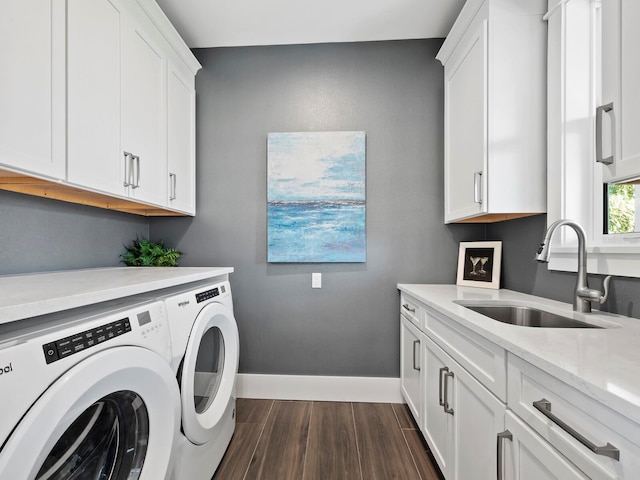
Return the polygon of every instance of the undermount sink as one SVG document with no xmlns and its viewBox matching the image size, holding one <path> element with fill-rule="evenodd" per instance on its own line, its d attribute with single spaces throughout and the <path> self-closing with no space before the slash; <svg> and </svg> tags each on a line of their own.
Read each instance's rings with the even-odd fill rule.
<svg viewBox="0 0 640 480">
<path fill-rule="evenodd" d="M 594 328 L 598 329 L 602 327 L 534 308 L 525 306 L 501 305 L 470 305 L 466 304 L 462 306 L 500 322 L 520 326 L 531 327 L 554 328 Z"/>
</svg>

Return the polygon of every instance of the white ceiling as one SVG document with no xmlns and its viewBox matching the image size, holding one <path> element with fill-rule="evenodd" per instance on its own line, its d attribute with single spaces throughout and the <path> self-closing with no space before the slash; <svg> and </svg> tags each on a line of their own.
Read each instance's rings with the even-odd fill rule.
<svg viewBox="0 0 640 480">
<path fill-rule="evenodd" d="M 390 40 L 445 37 L 466 0 L 225 0 L 156 0 L 190 48 L 347 42 Z"/>
</svg>

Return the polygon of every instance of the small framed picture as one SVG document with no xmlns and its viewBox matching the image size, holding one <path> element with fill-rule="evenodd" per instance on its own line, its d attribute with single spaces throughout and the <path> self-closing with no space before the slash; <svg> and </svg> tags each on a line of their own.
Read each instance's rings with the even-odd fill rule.
<svg viewBox="0 0 640 480">
<path fill-rule="evenodd" d="M 460 242 L 459 253 L 457 277 L 457 285 L 496 289 L 500 289 L 501 254 L 502 242 L 498 241 L 490 242 Z"/>
</svg>

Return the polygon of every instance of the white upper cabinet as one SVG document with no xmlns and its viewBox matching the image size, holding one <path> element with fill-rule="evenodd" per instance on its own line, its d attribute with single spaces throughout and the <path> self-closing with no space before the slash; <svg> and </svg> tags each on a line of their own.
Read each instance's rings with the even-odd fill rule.
<svg viewBox="0 0 640 480">
<path fill-rule="evenodd" d="M 0 76 L 0 162 L 0 188 L 146 215 L 195 214 L 195 73 L 202 68 L 154 1 L 138 0 L 39 0 L 28 3 L 12 0 L 1 5 L 0 40 L 13 47 L 2 49 L 3 70 Z M 36 177 L 25 181 L 19 177 Z"/>
<path fill-rule="evenodd" d="M 68 38 L 67 54 L 68 58 L 67 80 L 68 90 L 67 110 L 68 164 L 68 181 L 75 184 L 118 195 L 126 195 L 127 189 L 123 185 L 124 168 L 120 132 L 121 106 L 121 25 L 124 15 L 122 6 L 118 2 L 106 0 L 87 1 L 83 0 L 68 0 L 67 34 Z"/>
<path fill-rule="evenodd" d="M 640 3 L 636 0 L 606 0 L 601 2 L 602 16 L 602 39 L 601 62 L 602 66 L 601 103 L 597 110 L 596 153 L 599 161 L 604 161 L 608 166 L 603 169 L 603 181 L 637 178 L 640 174 L 640 97 L 638 86 L 640 82 L 640 59 L 638 55 L 638 47 L 640 43 Z"/>
<path fill-rule="evenodd" d="M 0 63 L 3 67 L 0 71 L 0 168 L 4 165 L 20 171 L 39 171 L 42 175 L 56 179 L 64 178 L 65 170 L 64 143 L 64 1 L 56 0 L 6 0 L 1 3 L 0 26 Z"/>
<path fill-rule="evenodd" d="M 166 125 L 166 62 L 158 40 L 153 36 L 151 27 L 146 29 L 133 22 L 127 22 L 123 34 L 122 63 L 123 69 L 121 78 L 122 102 L 121 134 L 123 155 L 129 152 L 129 193 L 131 197 L 158 205 L 168 205 L 166 180 L 167 162 L 165 140 L 167 134 Z"/>
<path fill-rule="evenodd" d="M 544 213 L 546 209 L 546 26 L 542 19 L 546 9 L 546 0 L 468 0 L 437 56 L 444 66 L 445 104 L 445 222 L 491 222 Z"/>
<path fill-rule="evenodd" d="M 166 205 L 166 154 L 163 144 L 165 134 L 165 62 L 159 42 L 153 35 L 151 28 L 144 29 L 140 24 L 143 18 L 133 18 L 122 3 L 112 0 L 99 0 L 88 2 L 81 0 L 69 0 L 68 11 L 69 58 L 68 77 L 68 178 L 69 182 L 101 191 L 130 197 L 157 205 Z"/>
<path fill-rule="evenodd" d="M 185 70 L 181 63 L 168 62 L 168 85 L 167 105 L 168 125 L 167 147 L 168 151 L 168 191 L 169 207 L 174 210 L 181 211 L 193 215 L 195 214 L 195 87 L 193 74 Z"/>
</svg>

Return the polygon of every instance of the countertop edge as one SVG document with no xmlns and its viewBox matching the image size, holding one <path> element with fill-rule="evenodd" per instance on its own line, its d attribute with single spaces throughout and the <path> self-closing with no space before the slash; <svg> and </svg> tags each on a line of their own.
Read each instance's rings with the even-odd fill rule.
<svg viewBox="0 0 640 480">
<path fill-rule="evenodd" d="M 234 267 L 115 267 L 109 268 L 84 269 L 4 276 L 0 276 L 0 291 L 2 295 L 0 302 L 0 324 L 2 324 L 51 313 L 145 293 L 226 275 L 234 272 Z"/>
</svg>

